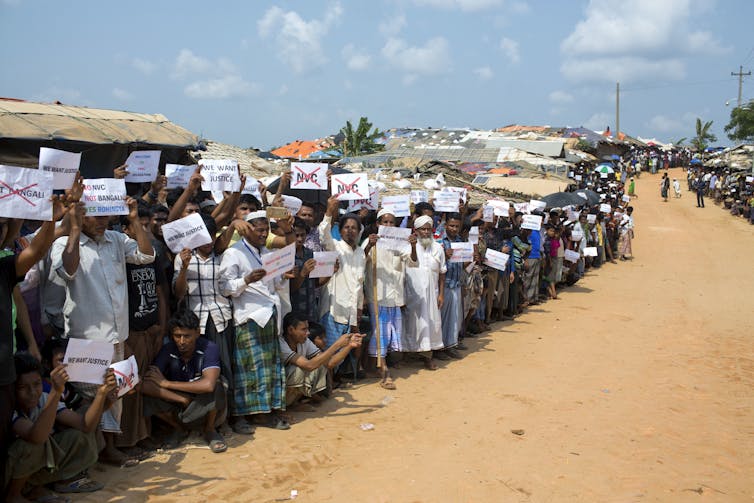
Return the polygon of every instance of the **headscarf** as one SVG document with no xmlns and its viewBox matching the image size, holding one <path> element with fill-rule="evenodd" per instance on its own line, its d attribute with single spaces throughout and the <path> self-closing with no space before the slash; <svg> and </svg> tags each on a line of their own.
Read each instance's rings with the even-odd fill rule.
<svg viewBox="0 0 754 503">
<path fill-rule="evenodd" d="M 433 224 L 433 220 L 432 217 L 425 215 L 418 217 L 414 220 L 413 225 L 415 229 L 417 229 L 426 225 L 427 224 Z"/>
</svg>

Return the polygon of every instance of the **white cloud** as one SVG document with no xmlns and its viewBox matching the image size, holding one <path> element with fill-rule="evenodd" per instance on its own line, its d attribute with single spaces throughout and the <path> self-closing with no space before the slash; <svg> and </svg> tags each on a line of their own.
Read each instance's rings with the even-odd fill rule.
<svg viewBox="0 0 754 503">
<path fill-rule="evenodd" d="M 342 17 L 343 10 L 339 3 L 335 3 L 327 9 L 322 19 L 304 20 L 296 11 L 286 11 L 276 6 L 269 8 L 257 24 L 259 35 L 263 38 L 274 37 L 280 59 L 284 62 L 296 73 L 300 73 L 323 64 L 327 61 L 320 42 L 326 37 L 331 27 Z"/>
<path fill-rule="evenodd" d="M 386 20 L 379 24 L 379 31 L 387 37 L 393 37 L 400 33 L 407 23 L 405 16 L 403 14 L 399 14 L 394 17 L 390 19 Z"/>
<path fill-rule="evenodd" d="M 248 95 L 256 91 L 259 86 L 242 78 L 238 69 L 232 62 L 225 58 L 213 60 L 196 55 L 189 49 L 182 49 L 179 53 L 173 66 L 173 78 L 181 80 L 191 80 L 184 88 L 184 94 L 190 98 L 203 99 L 224 99 Z"/>
<path fill-rule="evenodd" d="M 357 71 L 366 70 L 369 66 L 371 59 L 370 55 L 357 49 L 353 44 L 347 44 L 342 50 L 342 55 L 349 69 Z"/>
<path fill-rule="evenodd" d="M 687 112 L 680 116 L 668 117 L 664 115 L 658 115 L 654 116 L 647 122 L 646 126 L 654 131 L 665 134 L 674 132 L 676 133 L 686 131 L 690 132 L 694 130 L 697 114 Z"/>
<path fill-rule="evenodd" d="M 483 66 L 485 67 L 480 67 L 473 70 L 474 74 L 476 74 L 480 80 L 490 80 L 494 76 L 493 72 L 489 66 Z"/>
<path fill-rule="evenodd" d="M 613 123 L 615 117 L 610 115 L 606 113 L 595 113 L 584 122 L 583 126 L 589 129 L 597 131 L 602 131 Z"/>
<path fill-rule="evenodd" d="M 504 2 L 501 0 L 413 0 L 417 5 L 434 7 L 444 9 L 458 9 L 464 11 L 478 11 L 501 6 Z"/>
<path fill-rule="evenodd" d="M 223 77 L 205 80 L 196 81 L 189 84 L 184 88 L 184 92 L 189 98 L 204 99 L 223 99 L 244 96 L 256 91 L 256 86 L 244 80 L 239 75 L 227 75 Z"/>
<path fill-rule="evenodd" d="M 557 90 L 550 93 L 548 97 L 551 102 L 557 104 L 566 104 L 574 102 L 574 97 L 570 94 L 564 91 Z"/>
<path fill-rule="evenodd" d="M 125 90 L 116 87 L 112 91 L 112 96 L 121 101 L 129 101 L 133 99 L 134 97 L 131 93 Z"/>
<path fill-rule="evenodd" d="M 718 54 L 728 51 L 709 32 L 695 29 L 693 18 L 700 15 L 708 5 L 699 0 L 625 0 L 616 3 L 610 0 L 591 0 L 585 11 L 585 17 L 574 28 L 571 34 L 562 41 L 561 50 L 567 57 L 561 68 L 565 76 L 573 80 L 587 81 L 616 80 L 614 74 L 619 73 L 628 76 L 620 81 L 639 79 L 646 76 L 645 70 L 670 65 L 668 69 L 658 75 L 677 77 L 673 74 L 685 74 L 685 59 L 702 54 Z M 611 67 L 616 67 L 620 65 L 631 65 L 612 71 L 605 72 Z M 569 70 L 574 66 L 579 67 L 582 71 Z"/>
<path fill-rule="evenodd" d="M 408 46 L 404 40 L 396 38 L 389 38 L 382 49 L 382 55 L 390 64 L 405 72 L 404 83 L 410 84 L 419 76 L 438 75 L 448 72 L 451 67 L 451 59 L 447 40 L 442 37 L 436 37 L 429 40 L 422 46 Z"/>
<path fill-rule="evenodd" d="M 500 48 L 509 61 L 513 63 L 517 63 L 520 61 L 519 48 L 518 42 L 515 41 L 506 37 L 503 37 L 500 42 Z"/>
<path fill-rule="evenodd" d="M 157 67 L 156 64 L 144 59 L 136 57 L 131 60 L 131 66 L 138 71 L 146 75 L 151 75 Z"/>
</svg>

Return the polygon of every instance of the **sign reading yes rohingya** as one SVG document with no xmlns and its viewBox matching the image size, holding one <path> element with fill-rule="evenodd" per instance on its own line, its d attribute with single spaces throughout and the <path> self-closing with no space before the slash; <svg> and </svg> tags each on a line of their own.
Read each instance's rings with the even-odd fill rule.
<svg viewBox="0 0 754 503">
<path fill-rule="evenodd" d="M 126 203 L 126 196 L 127 198 L 125 183 L 123 179 L 102 178 L 100 179 L 90 179 L 84 180 L 84 189 L 82 199 L 86 209 L 87 216 L 96 216 L 129 215 L 129 209 Z"/>
<path fill-rule="evenodd" d="M 316 190 L 327 190 L 327 176 L 328 164 L 324 163 L 315 163 L 293 162 L 291 165 L 291 178 L 290 187 L 293 189 Z"/>
<path fill-rule="evenodd" d="M 238 161 L 231 159 L 204 159 L 200 161 L 201 173 L 203 178 L 202 185 L 202 190 L 207 191 L 223 191 L 236 192 L 240 190 L 241 182 L 238 170 Z"/>
<path fill-rule="evenodd" d="M 199 213 L 193 213 L 188 216 L 168 223 L 163 224 L 162 229 L 163 237 L 166 244 L 173 253 L 178 253 L 185 248 L 192 249 L 211 243 L 212 239 Z"/>
<path fill-rule="evenodd" d="M 50 200 L 53 189 L 53 173 L 36 169 L 0 165 L 0 217 L 20 218 L 24 219 L 50 221 L 52 220 L 52 204 Z"/>
</svg>

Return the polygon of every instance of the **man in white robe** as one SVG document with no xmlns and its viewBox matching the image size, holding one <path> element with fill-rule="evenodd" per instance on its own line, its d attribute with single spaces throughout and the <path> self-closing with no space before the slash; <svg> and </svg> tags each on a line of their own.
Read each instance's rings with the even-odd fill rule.
<svg viewBox="0 0 754 503">
<path fill-rule="evenodd" d="M 422 216 L 414 219 L 414 228 L 417 235 L 416 251 L 419 266 L 406 269 L 405 288 L 406 311 L 403 321 L 401 350 L 405 352 L 419 352 L 425 360 L 425 368 L 436 371 L 437 367 L 432 356 L 432 351 L 442 349 L 443 345 L 440 310 L 444 300 L 444 290 L 446 269 L 445 254 L 442 246 L 433 240 L 432 217 Z"/>
</svg>

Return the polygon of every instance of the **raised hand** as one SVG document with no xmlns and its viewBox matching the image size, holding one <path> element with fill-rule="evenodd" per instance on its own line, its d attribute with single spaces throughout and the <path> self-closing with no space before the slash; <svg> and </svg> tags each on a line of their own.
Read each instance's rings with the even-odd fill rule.
<svg viewBox="0 0 754 503">
<path fill-rule="evenodd" d="M 127 170 L 128 165 L 127 164 L 123 164 L 119 166 L 115 168 L 114 167 L 113 174 L 114 178 L 118 179 L 122 179 L 126 177 L 129 173 Z"/>
</svg>

